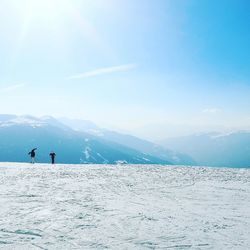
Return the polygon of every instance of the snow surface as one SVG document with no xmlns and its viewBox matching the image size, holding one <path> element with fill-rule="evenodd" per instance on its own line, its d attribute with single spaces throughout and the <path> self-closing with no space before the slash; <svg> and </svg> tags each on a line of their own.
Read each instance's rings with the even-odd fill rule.
<svg viewBox="0 0 250 250">
<path fill-rule="evenodd" d="M 250 249 L 250 169 L 227 169 L 142 165 L 61 165 L 4 163 L 0 163 L 0 248 L 5 249 Z"/>
</svg>

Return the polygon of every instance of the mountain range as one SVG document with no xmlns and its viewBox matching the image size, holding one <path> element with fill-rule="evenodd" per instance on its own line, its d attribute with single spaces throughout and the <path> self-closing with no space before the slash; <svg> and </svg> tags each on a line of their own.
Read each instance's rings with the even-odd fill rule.
<svg viewBox="0 0 250 250">
<path fill-rule="evenodd" d="M 195 134 L 187 136 L 183 136 L 164 139 L 155 143 L 136 137 L 132 135 L 102 128 L 90 121 L 86 120 L 63 118 L 55 118 L 50 116 L 36 117 L 28 115 L 19 116 L 7 114 L 0 115 L 0 161 L 19 162 L 25 162 L 29 161 L 28 153 L 33 147 L 38 147 L 36 160 L 39 162 L 48 162 L 51 149 L 57 153 L 56 162 L 68 164 L 91 163 L 100 164 L 104 163 L 109 164 L 125 163 L 136 164 L 163 164 L 186 165 L 196 165 L 222 167 L 250 167 L 250 131 L 240 131 L 224 134 L 217 132 Z"/>
<path fill-rule="evenodd" d="M 227 167 L 250 167 L 250 131 L 236 131 L 234 132 L 224 134 L 216 132 L 197 134 L 186 136 L 169 138 L 158 142 L 163 146 L 175 150 L 183 152 L 189 155 L 200 165 L 206 166 Z"/>
<path fill-rule="evenodd" d="M 56 119 L 50 116 L 45 116 L 40 118 L 28 115 L 21 116 L 11 115 L 0 115 L 0 161 L 9 161 L 26 162 L 29 160 L 28 153 L 31 148 L 38 147 L 36 161 L 43 162 L 49 162 L 48 156 L 51 150 L 55 151 L 57 155 L 56 160 L 59 163 L 77 164 L 80 163 L 104 163 L 109 164 L 122 163 L 145 164 L 173 164 L 194 165 L 195 163 L 192 158 L 187 155 L 181 153 L 177 153 L 155 144 L 130 135 L 127 135 L 100 128 L 90 121 L 76 120 L 65 118 Z"/>
</svg>

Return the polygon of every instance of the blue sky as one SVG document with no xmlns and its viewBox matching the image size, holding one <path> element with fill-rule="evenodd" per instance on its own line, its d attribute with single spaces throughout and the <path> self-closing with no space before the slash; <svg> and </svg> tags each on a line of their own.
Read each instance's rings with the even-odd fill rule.
<svg viewBox="0 0 250 250">
<path fill-rule="evenodd" d="M 198 0 L 86 0 L 1 0 L 0 5 L 0 96 L 1 100 L 0 113 L 6 113 L 63 116 L 88 119 L 98 123 L 133 131 L 148 127 L 152 130 L 157 130 L 157 124 L 191 126 L 224 126 L 245 127 L 250 126 L 250 29 L 250 4 L 248 0 L 206 0 L 202 1 Z"/>
</svg>

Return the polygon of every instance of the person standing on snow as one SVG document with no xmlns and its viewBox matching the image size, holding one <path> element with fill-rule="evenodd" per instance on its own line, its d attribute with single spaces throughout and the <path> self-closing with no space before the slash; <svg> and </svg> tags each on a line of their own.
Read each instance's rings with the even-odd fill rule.
<svg viewBox="0 0 250 250">
<path fill-rule="evenodd" d="M 35 162 L 35 150 L 37 150 L 37 148 L 32 149 L 28 154 L 31 156 L 31 163 L 34 164 Z"/>
<path fill-rule="evenodd" d="M 55 162 L 55 157 L 56 155 L 52 150 L 50 154 L 51 159 L 51 163 L 54 164 Z"/>
</svg>

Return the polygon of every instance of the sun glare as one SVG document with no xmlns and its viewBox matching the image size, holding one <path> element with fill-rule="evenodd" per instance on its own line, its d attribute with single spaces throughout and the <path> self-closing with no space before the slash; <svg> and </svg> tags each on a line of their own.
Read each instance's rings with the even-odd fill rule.
<svg viewBox="0 0 250 250">
<path fill-rule="evenodd" d="M 70 8 L 70 2 L 66 0 L 26 0 L 25 3 L 24 7 L 25 9 L 25 13 L 27 16 L 31 16 L 35 19 L 37 19 L 45 21 L 54 21 L 60 19 L 58 18 L 63 18 L 66 13 Z"/>
<path fill-rule="evenodd" d="M 89 19 L 89 15 L 96 15 L 95 9 L 100 10 L 103 6 L 102 2 L 91 0 L 78 1 L 64 0 L 25 0 L 21 1 L 17 0 L 11 0 L 8 3 L 10 7 L 17 10 L 16 14 L 17 14 L 20 21 L 20 29 L 19 34 L 16 40 L 16 46 L 14 51 L 13 49 L 13 61 L 15 61 L 19 53 L 28 39 L 37 35 L 41 35 L 44 39 L 49 38 L 52 36 L 62 44 L 69 38 L 68 34 L 70 31 L 70 27 L 78 29 L 80 34 L 84 36 L 85 40 L 91 41 L 92 44 L 101 51 L 111 51 L 103 40 L 95 26 Z"/>
</svg>

